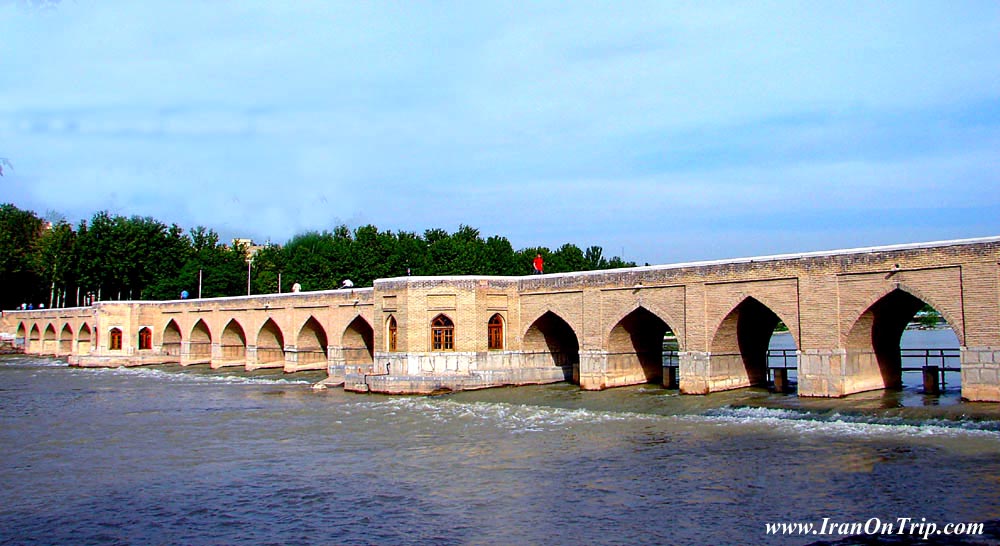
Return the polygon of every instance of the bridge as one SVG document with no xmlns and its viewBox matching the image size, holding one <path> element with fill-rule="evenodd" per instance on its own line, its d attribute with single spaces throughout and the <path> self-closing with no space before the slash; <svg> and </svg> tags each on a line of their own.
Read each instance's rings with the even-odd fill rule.
<svg viewBox="0 0 1000 546">
<path fill-rule="evenodd" d="M 958 337 L 962 398 L 976 401 L 1000 401 L 1000 237 L 522 277 L 407 277 L 376 280 L 373 288 L 172 301 L 109 301 L 82 308 L 3 312 L 2 331 L 13 333 L 28 353 L 64 357 L 75 366 L 125 366 L 164 364 L 283 368 L 287 372 L 327 369 L 327 383 L 362 392 L 417 393 L 568 381 L 589 390 L 664 381 L 664 337 L 676 338 L 676 369 L 682 394 L 702 394 L 765 384 L 769 378 L 768 344 L 777 324 L 784 323 L 795 342 L 799 396 L 839 397 L 863 391 L 900 388 L 903 367 L 899 341 L 908 323 L 926 303 L 938 311 Z"/>
</svg>

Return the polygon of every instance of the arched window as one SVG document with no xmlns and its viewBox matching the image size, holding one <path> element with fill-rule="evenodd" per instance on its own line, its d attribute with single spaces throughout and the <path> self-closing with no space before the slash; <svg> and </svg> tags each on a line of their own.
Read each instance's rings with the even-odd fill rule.
<svg viewBox="0 0 1000 546">
<path fill-rule="evenodd" d="M 432 350 L 437 351 L 454 350 L 454 326 L 451 320 L 444 315 L 438 315 L 432 322 Z"/>
<path fill-rule="evenodd" d="M 488 346 L 489 350 L 501 350 L 504 348 L 503 329 L 503 317 L 498 313 L 492 316 L 488 324 Z"/>
<path fill-rule="evenodd" d="M 387 329 L 387 349 L 389 352 L 393 352 L 397 351 L 397 343 L 398 329 L 396 319 L 391 315 L 388 320 Z"/>
<path fill-rule="evenodd" d="M 122 350 L 122 333 L 120 329 L 116 328 L 112 328 L 109 333 L 109 350 Z"/>
<path fill-rule="evenodd" d="M 138 350 L 147 350 L 152 349 L 152 338 L 150 328 L 145 327 L 139 330 L 138 337 Z"/>
</svg>

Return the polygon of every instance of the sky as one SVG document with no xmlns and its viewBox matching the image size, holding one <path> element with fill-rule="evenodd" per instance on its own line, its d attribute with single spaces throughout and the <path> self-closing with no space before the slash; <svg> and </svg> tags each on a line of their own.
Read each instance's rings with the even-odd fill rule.
<svg viewBox="0 0 1000 546">
<path fill-rule="evenodd" d="M 1000 235 L 1000 2 L 990 1 L 698 2 L 457 2 L 89 1 L 35 2 L 0 0 L 0 156 L 9 162 L 0 181 L 0 201 L 77 223 L 99 211 L 214 229 L 224 239 L 243 237 L 282 244 L 297 233 L 371 224 L 388 231 L 456 230 L 462 224 L 509 238 L 515 248 L 595 245 L 642 265 Z"/>
</svg>

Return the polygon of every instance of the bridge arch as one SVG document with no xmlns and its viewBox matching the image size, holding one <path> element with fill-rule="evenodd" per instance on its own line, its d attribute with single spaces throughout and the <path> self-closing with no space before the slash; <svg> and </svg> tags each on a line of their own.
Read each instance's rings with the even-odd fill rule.
<svg viewBox="0 0 1000 546">
<path fill-rule="evenodd" d="M 547 311 L 531 323 L 523 337 L 522 347 L 529 357 L 544 365 L 550 365 L 562 368 L 565 380 L 569 382 L 580 383 L 580 370 L 579 343 L 577 334 L 567 321 L 552 311 Z"/>
<path fill-rule="evenodd" d="M 257 365 L 284 365 L 285 358 L 284 347 L 285 343 L 283 333 L 278 325 L 272 318 L 268 318 L 258 331 L 256 343 Z"/>
<path fill-rule="evenodd" d="M 174 319 L 170 319 L 164 328 L 162 339 L 162 352 L 165 356 L 172 357 L 171 362 L 180 363 L 182 340 L 182 334 L 179 326 Z"/>
<path fill-rule="evenodd" d="M 71 324 L 65 323 L 60 333 L 59 340 L 58 353 L 61 355 L 70 355 L 73 351 L 73 342 L 74 336 Z"/>
<path fill-rule="evenodd" d="M 41 331 L 37 323 L 33 323 L 29 333 L 26 351 L 30 353 L 40 353 L 42 349 L 41 340 Z"/>
<path fill-rule="evenodd" d="M 26 347 L 27 339 L 27 329 L 24 322 L 20 322 L 18 325 L 15 336 L 15 343 L 19 344 L 22 346 Z"/>
<path fill-rule="evenodd" d="M 244 328 L 235 318 L 231 318 L 224 328 L 220 339 L 222 355 L 222 360 L 241 361 L 245 361 L 246 355 L 247 340 Z"/>
<path fill-rule="evenodd" d="M 615 323 L 607 334 L 607 347 L 609 367 L 619 372 L 637 376 L 640 372 L 648 383 L 658 383 L 662 381 L 663 373 L 663 353 L 665 336 L 673 331 L 668 322 L 642 305 L 638 305 L 625 314 Z"/>
<path fill-rule="evenodd" d="M 765 386 L 768 381 L 768 350 L 773 333 L 780 322 L 787 324 L 776 312 L 753 296 L 746 296 L 727 313 L 717 327 L 710 343 L 710 351 L 714 373 L 720 373 L 726 369 L 726 375 L 740 378 L 736 385 Z M 798 342 L 794 328 L 790 328 L 792 339 L 798 348 Z"/>
<path fill-rule="evenodd" d="M 327 355 L 328 339 L 325 331 L 319 322 L 315 317 L 310 316 L 300 328 L 296 343 L 297 364 L 327 363 Z"/>
<path fill-rule="evenodd" d="M 954 334 L 956 344 L 962 345 L 962 333 L 946 313 L 915 293 L 912 287 L 899 286 L 883 294 L 872 303 L 854 320 L 846 334 L 844 341 L 847 357 L 848 380 L 851 385 L 850 392 L 878 389 L 902 389 L 902 358 L 901 343 L 904 332 L 917 313 L 926 305 L 930 305 L 939 312 Z"/>
<path fill-rule="evenodd" d="M 51 323 L 49 323 L 44 331 L 42 352 L 46 354 L 57 354 L 57 340 L 55 326 Z"/>
<path fill-rule="evenodd" d="M 358 315 L 349 323 L 341 337 L 341 346 L 346 366 L 371 366 L 374 362 L 374 329 L 363 316 Z"/>
<path fill-rule="evenodd" d="M 188 355 L 192 363 L 206 361 L 210 360 L 212 351 L 212 334 L 207 324 L 204 319 L 199 319 L 192 328 L 189 336 Z"/>
<path fill-rule="evenodd" d="M 85 322 L 83 322 L 77 332 L 77 353 L 81 355 L 86 355 L 90 353 L 92 348 L 92 332 L 90 326 Z"/>
</svg>

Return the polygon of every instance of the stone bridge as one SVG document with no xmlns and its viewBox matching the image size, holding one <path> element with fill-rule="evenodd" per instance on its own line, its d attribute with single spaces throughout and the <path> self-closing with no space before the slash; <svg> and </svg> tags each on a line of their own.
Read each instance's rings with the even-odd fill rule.
<svg viewBox="0 0 1000 546">
<path fill-rule="evenodd" d="M 676 337 L 681 393 L 698 394 L 765 384 L 768 342 L 779 320 L 787 326 L 796 346 L 799 396 L 832 397 L 901 386 L 900 338 L 907 324 L 926 302 L 939 311 L 954 331 L 960 346 L 962 396 L 968 400 L 1000 401 L 1000 237 L 526 277 L 410 277 L 376 280 L 374 288 L 165 302 L 102 302 L 87 308 L 4 312 L 3 326 L 24 344 L 27 352 L 65 357 L 79 367 L 175 363 L 253 368 L 282 367 L 286 372 L 326 368 L 330 385 L 341 383 L 349 390 L 394 393 L 418 393 L 571 380 L 590 390 L 663 380 L 662 348 L 665 336 Z"/>
</svg>

